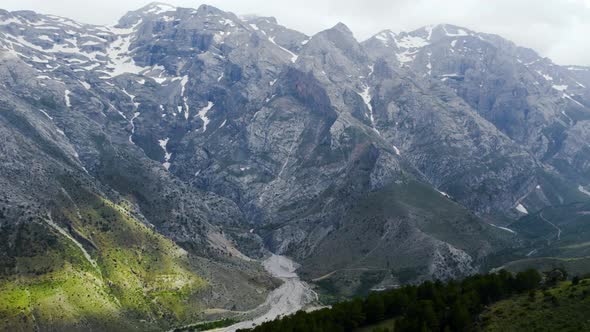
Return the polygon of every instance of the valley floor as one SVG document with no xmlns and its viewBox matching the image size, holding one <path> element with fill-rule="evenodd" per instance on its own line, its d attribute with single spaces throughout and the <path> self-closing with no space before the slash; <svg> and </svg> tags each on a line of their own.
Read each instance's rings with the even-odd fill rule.
<svg viewBox="0 0 590 332">
<path fill-rule="evenodd" d="M 261 323 L 272 320 L 280 316 L 292 314 L 317 301 L 318 297 L 317 295 L 306 282 L 301 281 L 295 271 L 299 265 L 285 256 L 273 254 L 263 262 L 263 265 L 270 274 L 282 280 L 283 284 L 269 294 L 265 302 L 251 312 L 255 318 L 240 322 L 230 326 L 213 330 L 217 332 L 232 332 L 241 329 L 250 328 Z"/>
</svg>

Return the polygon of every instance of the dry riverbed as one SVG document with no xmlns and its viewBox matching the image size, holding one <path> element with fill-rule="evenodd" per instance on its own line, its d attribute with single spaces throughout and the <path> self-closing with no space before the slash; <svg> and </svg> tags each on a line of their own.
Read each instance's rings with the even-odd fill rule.
<svg viewBox="0 0 590 332">
<path fill-rule="evenodd" d="M 238 329 L 250 328 L 264 322 L 272 320 L 280 316 L 292 314 L 310 305 L 318 300 L 317 295 L 306 282 L 301 281 L 295 272 L 298 266 L 298 264 L 284 256 L 273 254 L 263 262 L 263 265 L 270 274 L 282 280 L 283 284 L 269 294 L 265 302 L 252 311 L 251 319 L 240 322 L 230 326 L 213 330 L 217 332 L 232 332 Z"/>
</svg>

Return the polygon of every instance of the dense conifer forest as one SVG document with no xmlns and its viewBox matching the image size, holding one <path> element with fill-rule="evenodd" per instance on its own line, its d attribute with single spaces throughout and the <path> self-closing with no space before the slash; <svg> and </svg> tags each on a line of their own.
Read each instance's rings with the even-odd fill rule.
<svg viewBox="0 0 590 332">
<path fill-rule="evenodd" d="M 503 270 L 497 273 L 469 277 L 459 282 L 453 281 L 445 283 L 438 281 L 427 281 L 418 286 L 410 285 L 382 292 L 375 292 L 363 299 L 359 298 L 336 304 L 332 307 L 310 312 L 301 311 L 293 315 L 277 320 L 265 323 L 251 330 L 255 332 L 279 331 L 284 332 L 341 332 L 354 331 L 360 327 L 372 325 L 388 319 L 395 319 L 395 332 L 433 331 L 471 331 L 475 319 L 488 305 L 511 296 L 535 290 L 541 286 L 542 275 L 534 269 L 513 274 Z M 556 275 L 547 275 L 544 284 L 553 283 L 564 277 L 563 273 Z"/>
</svg>

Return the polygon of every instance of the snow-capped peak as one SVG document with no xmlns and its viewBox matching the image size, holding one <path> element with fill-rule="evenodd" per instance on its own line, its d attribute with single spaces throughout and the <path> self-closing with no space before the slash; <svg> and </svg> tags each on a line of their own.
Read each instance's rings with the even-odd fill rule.
<svg viewBox="0 0 590 332">
<path fill-rule="evenodd" d="M 167 12 L 171 11 L 175 11 L 177 9 L 176 7 L 169 4 L 157 2 L 153 2 L 141 9 L 142 12 L 146 14 L 158 15 Z"/>
<path fill-rule="evenodd" d="M 372 37 L 380 41 L 385 45 L 383 46 L 389 46 L 391 42 L 395 41 L 396 35 L 396 34 L 390 30 L 383 30 L 377 34 Z"/>
<path fill-rule="evenodd" d="M 472 35 L 472 32 L 465 28 L 460 27 L 448 24 L 443 24 L 436 26 L 443 31 L 446 36 L 451 37 L 456 37 L 467 36 Z"/>
</svg>

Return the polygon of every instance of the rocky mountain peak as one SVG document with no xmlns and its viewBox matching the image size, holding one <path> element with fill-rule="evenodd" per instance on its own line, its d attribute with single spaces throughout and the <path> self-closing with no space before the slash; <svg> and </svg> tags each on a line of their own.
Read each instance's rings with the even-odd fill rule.
<svg viewBox="0 0 590 332">
<path fill-rule="evenodd" d="M 362 70 L 359 71 L 360 67 L 365 67 L 366 62 L 368 57 L 360 44 L 354 37 L 351 31 L 344 24 L 340 23 L 329 29 L 324 30 L 312 36 L 309 41 L 303 49 L 303 56 L 306 60 L 306 70 L 318 69 L 318 62 L 323 64 L 324 68 L 322 68 L 325 72 L 332 73 L 338 76 L 341 75 L 353 77 L 357 77 L 361 75 Z M 332 54 L 327 60 L 321 54 Z M 316 66 L 311 64 L 316 62 Z"/>
<path fill-rule="evenodd" d="M 222 16 L 226 14 L 228 14 L 227 13 L 220 9 L 214 6 L 206 4 L 201 4 L 197 9 L 197 15 L 202 15 L 206 16 L 213 15 L 213 16 L 218 15 Z"/>
<path fill-rule="evenodd" d="M 474 32 L 467 28 L 450 24 L 443 23 L 445 24 L 440 24 L 423 27 L 421 30 L 424 30 L 436 32 L 440 32 L 447 36 L 451 37 L 456 36 L 465 36 L 477 34 Z"/>
<path fill-rule="evenodd" d="M 178 8 L 176 7 L 165 3 L 159 2 L 153 2 L 138 10 L 138 11 L 146 14 L 157 15 L 165 12 L 174 11 Z"/>
<path fill-rule="evenodd" d="M 360 44 L 346 25 L 340 23 L 311 37 L 283 26 L 271 17 L 240 17 L 205 4 L 194 10 L 153 3 L 125 15 L 118 27 L 99 27 L 80 24 L 64 18 L 30 12 L 0 12 L 0 137 L 5 143 L 0 145 L 0 188 L 23 201 L 39 202 L 39 211 L 54 213 L 54 223 L 75 239 L 90 238 L 79 246 L 89 249 L 100 265 L 108 261 L 109 243 L 100 243 L 101 237 L 116 233 L 110 229 L 129 218 L 93 222 L 107 204 L 148 225 L 167 238 L 182 244 L 188 255 L 203 254 L 214 263 L 219 255 L 244 260 L 240 250 L 254 258 L 269 249 L 297 260 L 308 277 L 342 278 L 340 271 L 367 267 L 384 269 L 375 282 L 396 282 L 401 276 L 414 275 L 419 279 L 459 277 L 472 273 L 490 254 L 519 245 L 520 235 L 484 221 L 505 222 L 550 206 L 580 201 L 590 181 L 590 158 L 586 149 L 590 136 L 590 68 L 573 66 L 564 68 L 498 37 L 447 24 L 429 26 L 407 32 L 382 31 Z M 82 194 L 80 183 L 69 183 L 72 177 L 86 179 L 92 195 Z M 15 216 L 32 210 L 10 203 Z M 0 224 L 15 224 L 15 219 L 4 219 L 0 213 Z M 365 274 L 344 276 L 357 280 L 367 279 Z M 83 218 L 73 213 L 79 205 Z"/>
<path fill-rule="evenodd" d="M 331 30 L 335 30 L 348 35 L 353 36 L 353 34 L 351 30 L 350 30 L 348 26 L 341 22 L 338 22 L 336 25 L 329 29 Z"/>
<path fill-rule="evenodd" d="M 302 33 L 285 27 L 279 24 L 275 17 L 266 17 L 251 15 L 243 16 L 241 18 L 253 32 L 257 34 L 260 38 L 269 40 L 272 43 L 277 45 L 291 53 L 292 59 L 296 59 L 296 55 L 300 52 L 303 46 L 308 42 L 309 38 L 308 36 Z"/>
<path fill-rule="evenodd" d="M 395 43 L 396 33 L 388 29 L 386 29 L 376 34 L 371 37 L 366 41 L 365 42 L 381 44 L 386 47 L 393 46 L 395 46 Z"/>
<path fill-rule="evenodd" d="M 241 17 L 241 19 L 249 23 L 264 23 L 277 25 L 278 23 L 277 19 L 275 17 L 269 16 L 268 16 L 247 15 Z"/>
<path fill-rule="evenodd" d="M 476 34 L 469 29 L 447 24 L 441 24 L 437 25 L 428 25 L 412 31 L 395 33 L 390 30 L 384 30 L 376 34 L 370 38 L 366 42 L 374 43 L 375 41 L 379 41 L 386 47 L 397 49 L 415 50 L 437 42 L 441 40 L 456 37 L 472 36 Z"/>
</svg>

